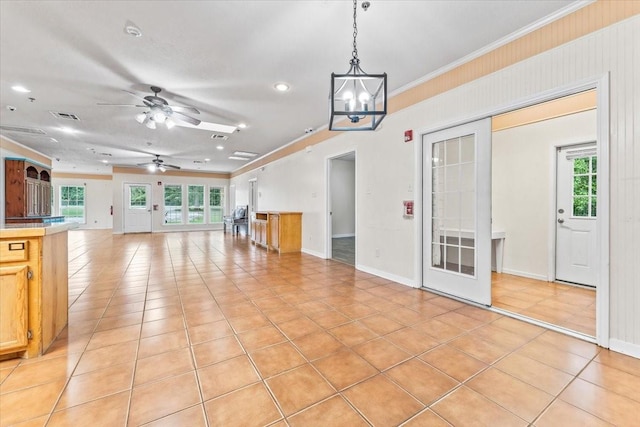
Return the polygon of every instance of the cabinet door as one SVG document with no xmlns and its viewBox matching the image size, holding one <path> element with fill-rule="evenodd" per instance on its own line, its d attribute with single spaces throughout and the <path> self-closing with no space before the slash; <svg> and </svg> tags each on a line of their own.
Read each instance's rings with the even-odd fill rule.
<svg viewBox="0 0 640 427">
<path fill-rule="evenodd" d="M 0 292 L 3 296 L 0 300 L 0 354 L 6 354 L 22 350 L 26 348 L 28 343 L 27 335 L 28 325 L 28 283 L 27 276 L 28 266 L 5 267 L 0 268 Z"/>
<path fill-rule="evenodd" d="M 39 185 L 41 190 L 40 193 L 41 197 L 40 198 L 40 215 L 47 216 L 51 216 L 51 186 L 48 182 L 43 182 Z"/>
<path fill-rule="evenodd" d="M 259 224 L 259 243 L 262 245 L 267 245 L 267 226 L 266 222 L 262 221 Z"/>
<path fill-rule="evenodd" d="M 27 178 L 26 185 L 26 194 L 27 216 L 34 216 L 38 215 L 38 207 L 37 209 L 38 201 L 38 191 L 39 189 L 37 183 L 33 180 Z"/>
<path fill-rule="evenodd" d="M 280 226 L 280 215 L 271 215 L 269 220 L 270 234 L 270 240 L 269 244 L 272 248 L 276 249 L 280 249 L 280 236 L 279 232 Z"/>
</svg>

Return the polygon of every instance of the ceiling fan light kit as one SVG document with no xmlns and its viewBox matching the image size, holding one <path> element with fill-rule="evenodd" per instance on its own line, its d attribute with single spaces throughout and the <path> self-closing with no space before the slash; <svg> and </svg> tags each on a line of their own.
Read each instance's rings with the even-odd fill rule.
<svg viewBox="0 0 640 427">
<path fill-rule="evenodd" d="M 146 167 L 149 172 L 155 172 L 159 170 L 164 173 L 169 169 L 179 170 L 182 169 L 178 166 L 164 163 L 164 160 L 160 159 L 160 155 L 156 155 L 156 158 L 150 162 L 146 163 L 139 163 L 137 166 Z"/>
<path fill-rule="evenodd" d="M 357 25 L 357 0 L 353 0 L 353 51 L 349 70 L 343 74 L 331 73 L 331 90 L 329 98 L 330 117 L 329 130 L 338 131 L 358 131 L 375 130 L 386 115 L 387 111 L 387 74 L 367 74 L 362 70 L 358 56 L 356 39 L 358 34 Z M 361 4 L 365 11 L 370 7 L 370 3 L 366 1 Z"/>
</svg>

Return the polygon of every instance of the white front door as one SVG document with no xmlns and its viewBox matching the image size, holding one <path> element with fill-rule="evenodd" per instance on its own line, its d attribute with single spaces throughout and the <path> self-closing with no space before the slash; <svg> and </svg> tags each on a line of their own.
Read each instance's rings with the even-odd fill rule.
<svg viewBox="0 0 640 427">
<path fill-rule="evenodd" d="M 596 259 L 597 252 L 596 241 L 597 211 L 596 199 L 597 191 L 597 164 L 596 143 L 578 146 L 562 147 L 557 150 L 556 248 L 556 279 L 584 285 L 595 286 L 597 282 Z"/>
<path fill-rule="evenodd" d="M 490 167 L 491 151 L 491 123 L 489 118 L 423 136 L 423 212 L 423 286 L 485 305 L 491 305 L 491 171 Z"/>
<path fill-rule="evenodd" d="M 124 232 L 129 233 L 152 232 L 151 189 L 151 184 L 124 184 Z"/>
</svg>

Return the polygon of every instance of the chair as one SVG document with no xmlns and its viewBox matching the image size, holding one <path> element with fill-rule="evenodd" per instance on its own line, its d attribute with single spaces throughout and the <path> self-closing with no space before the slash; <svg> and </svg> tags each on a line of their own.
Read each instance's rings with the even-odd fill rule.
<svg viewBox="0 0 640 427">
<path fill-rule="evenodd" d="M 248 235 L 248 206 L 244 205 L 245 206 L 239 206 L 233 211 L 231 215 L 223 217 L 223 229 L 226 234 L 227 225 L 231 226 L 232 233 L 240 233 L 240 227 L 244 226 Z"/>
</svg>

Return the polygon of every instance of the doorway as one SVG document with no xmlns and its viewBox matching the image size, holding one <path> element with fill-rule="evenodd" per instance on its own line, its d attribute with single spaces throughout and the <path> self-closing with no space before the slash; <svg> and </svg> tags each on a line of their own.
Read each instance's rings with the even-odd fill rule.
<svg viewBox="0 0 640 427">
<path fill-rule="evenodd" d="M 352 152 L 328 159 L 328 228 L 327 240 L 329 258 L 351 265 L 356 266 L 356 152 Z"/>
<path fill-rule="evenodd" d="M 124 233 L 146 233 L 152 231 L 151 188 L 151 184 L 132 184 L 126 183 L 124 186 Z"/>
</svg>

